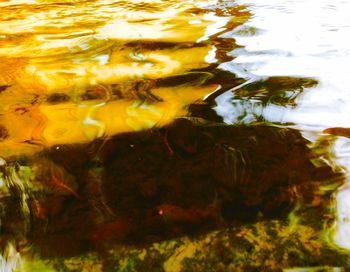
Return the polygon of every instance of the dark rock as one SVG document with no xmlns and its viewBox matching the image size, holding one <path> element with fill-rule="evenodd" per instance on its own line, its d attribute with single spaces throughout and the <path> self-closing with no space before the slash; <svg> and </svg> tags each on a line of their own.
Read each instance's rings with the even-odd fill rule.
<svg viewBox="0 0 350 272">
<path fill-rule="evenodd" d="M 9 135 L 8 131 L 5 126 L 1 125 L 0 126 L 0 141 L 4 140 L 9 137 Z"/>
<path fill-rule="evenodd" d="M 58 104 L 63 102 L 67 102 L 71 99 L 70 98 L 67 94 L 63 93 L 52 93 L 54 94 L 50 94 L 47 98 L 46 101 L 51 104 Z"/>
<path fill-rule="evenodd" d="M 199 126 L 186 119 L 180 119 L 166 127 L 140 132 L 120 134 L 108 139 L 98 140 L 86 145 L 71 145 L 55 147 L 43 152 L 31 160 L 30 166 L 35 169 L 36 179 L 41 185 L 28 201 L 31 212 L 31 230 L 27 238 L 41 248 L 41 252 L 46 256 L 63 255 L 74 255 L 91 249 L 104 250 L 117 243 L 140 244 L 164 240 L 184 235 L 196 235 L 216 229 L 221 229 L 234 225 L 276 218 L 284 219 L 306 193 L 311 195 L 323 179 L 327 180 L 331 177 L 341 183 L 342 179 L 329 166 L 317 167 L 311 162 L 315 157 L 307 146 L 308 142 L 295 130 L 291 129 L 263 126 L 237 126 L 215 125 Z M 312 197 L 305 197 L 305 201 L 312 201 Z M 63 251 L 64 247 L 70 247 L 71 251 Z M 313 180 L 318 184 L 313 186 Z"/>
</svg>

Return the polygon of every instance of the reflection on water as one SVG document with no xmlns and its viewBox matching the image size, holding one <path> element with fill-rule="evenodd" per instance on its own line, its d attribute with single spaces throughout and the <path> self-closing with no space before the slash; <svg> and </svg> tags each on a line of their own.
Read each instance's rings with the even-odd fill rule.
<svg viewBox="0 0 350 272">
<path fill-rule="evenodd" d="M 270 122 L 291 123 L 295 127 L 304 130 L 304 134 L 313 139 L 319 138 L 328 145 L 328 149 L 334 157 L 334 161 L 347 173 L 349 168 L 348 159 L 348 139 L 349 135 L 346 128 L 350 126 L 349 120 L 349 91 L 346 83 L 350 73 L 346 67 L 349 62 L 349 30 L 350 22 L 348 14 L 350 7 L 346 1 L 297 1 L 271 1 L 267 4 L 253 3 L 257 1 L 242 0 L 241 4 L 252 4 L 250 10 L 254 15 L 248 23 L 232 31 L 232 35 L 236 40 L 237 44 L 244 45 L 244 49 L 233 50 L 232 54 L 236 57 L 234 61 L 236 65 L 242 66 L 254 75 L 266 76 L 277 75 L 298 75 L 318 78 L 319 82 L 318 86 L 298 97 L 296 108 L 267 107 L 259 113 Z M 349 212 L 348 205 L 349 191 L 347 183 L 340 190 L 336 197 L 338 222 L 335 227 L 335 242 L 342 247 L 350 248 L 348 216 Z M 322 130 L 326 133 L 336 137 L 323 135 Z M 253 36 L 246 30 L 254 30 Z"/>
<path fill-rule="evenodd" d="M 247 23 L 233 30 L 230 35 L 235 38 L 238 45 L 243 45 L 244 48 L 235 49 L 230 54 L 236 57 L 230 65 L 219 65 L 226 69 L 235 70 L 238 66 L 248 79 L 254 76 L 293 76 L 312 77 L 320 80 L 316 90 L 305 92 L 298 100 L 298 107 L 293 110 L 286 108 L 280 108 L 277 112 L 274 108 L 272 113 L 267 109 L 264 114 L 269 121 L 286 123 L 291 122 L 296 124 L 300 128 L 321 130 L 333 126 L 349 126 L 348 111 L 348 101 L 349 95 L 346 86 L 346 78 L 348 78 L 348 70 L 346 66 L 349 61 L 348 47 L 349 43 L 348 39 L 350 22 L 347 13 L 349 9 L 348 3 L 341 1 L 329 4 L 327 0 L 320 2 L 310 0 L 306 1 L 271 1 L 267 4 L 253 3 L 256 1 L 238 1 L 245 4 L 252 3 L 250 9 L 254 15 Z"/>
<path fill-rule="evenodd" d="M 86 1 L 29 1 L 9 0 L 0 3 L 0 204 L 1 249 L 0 264 L 2 271 L 70 271 L 130 271 L 163 269 L 167 271 L 208 271 L 204 263 L 225 270 L 271 269 L 318 266 L 348 267 L 347 255 L 335 249 L 337 245 L 349 248 L 348 189 L 347 183 L 349 122 L 347 116 L 349 95 L 345 82 L 348 72 L 343 65 L 348 59 L 348 4 L 307 1 L 271 1 L 267 4 L 245 1 L 121 1 L 100 0 Z"/>
<path fill-rule="evenodd" d="M 86 142 L 102 136 L 109 136 L 117 133 L 138 130 L 166 124 L 176 117 L 183 115 L 185 106 L 215 91 L 219 85 L 215 82 L 209 85 L 204 85 L 212 73 L 192 72 L 194 76 L 190 82 L 177 81 L 165 87 L 159 87 L 162 83 L 161 79 L 208 67 L 218 50 L 215 45 L 208 41 L 208 37 L 224 30 L 230 21 L 244 21 L 244 15 L 237 20 L 228 14 L 220 16 L 209 10 L 202 10 L 192 3 L 154 1 L 149 3 L 137 1 L 115 3 L 110 1 L 72 2 L 48 2 L 39 1 L 23 5 L 13 0 L 2 4 L 1 43 L 0 53 L 2 73 L 0 77 L 1 93 L 1 120 L 4 139 L 1 143 L 3 156 L 38 151 L 43 147 L 57 144 Z"/>
</svg>

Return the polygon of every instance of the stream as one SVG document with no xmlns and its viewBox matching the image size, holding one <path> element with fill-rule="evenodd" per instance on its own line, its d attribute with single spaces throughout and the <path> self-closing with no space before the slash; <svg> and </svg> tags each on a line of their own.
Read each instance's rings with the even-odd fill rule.
<svg viewBox="0 0 350 272">
<path fill-rule="evenodd" d="M 350 2 L 339 0 L 273 0 L 266 2 L 258 0 L 185 0 L 139 0 L 123 1 L 101 0 L 0 0 L 0 271 L 285 271 L 347 271 L 350 267 L 350 188 L 349 183 L 350 155 L 350 91 L 347 86 L 350 58 Z"/>
</svg>

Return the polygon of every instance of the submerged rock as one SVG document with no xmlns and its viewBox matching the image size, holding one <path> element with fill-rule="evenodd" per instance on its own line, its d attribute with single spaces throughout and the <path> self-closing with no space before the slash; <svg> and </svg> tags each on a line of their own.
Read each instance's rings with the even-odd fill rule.
<svg viewBox="0 0 350 272">
<path fill-rule="evenodd" d="M 53 146 L 32 158 L 21 160 L 32 172 L 25 183 L 10 190 L 7 199 L 25 199 L 14 204 L 26 208 L 28 212 L 19 214 L 7 213 L 3 216 L 11 216 L 11 222 L 26 222 L 26 228 L 19 228 L 21 235 L 34 245 L 42 257 L 71 256 L 89 251 L 105 252 L 117 244 L 141 245 L 187 235 L 193 236 L 233 226 L 276 218 L 285 220 L 296 205 L 313 203 L 313 191 L 324 181 L 332 180 L 339 185 L 342 181 L 342 175 L 335 173 L 330 166 L 315 166 L 313 154 L 307 146 L 308 142 L 295 130 L 291 129 L 263 126 L 196 125 L 187 119 L 178 119 L 174 123 L 159 129 L 117 135 L 105 140 L 96 140 L 89 144 Z M 11 224 L 2 229 L 8 239 L 18 235 Z"/>
</svg>

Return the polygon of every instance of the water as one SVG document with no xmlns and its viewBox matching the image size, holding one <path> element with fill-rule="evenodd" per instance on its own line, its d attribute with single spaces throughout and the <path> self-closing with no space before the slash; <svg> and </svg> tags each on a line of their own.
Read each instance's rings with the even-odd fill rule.
<svg viewBox="0 0 350 272">
<path fill-rule="evenodd" d="M 139 271 L 143 269 L 171 271 L 221 269 L 261 270 L 296 269 L 308 271 L 340 271 L 347 269 L 350 244 L 348 168 L 350 124 L 348 119 L 349 93 L 347 86 L 349 54 L 350 6 L 346 1 L 260 1 L 239 0 L 235 1 L 113 1 L 107 0 L 81 1 L 10 1 L 0 1 L 0 183 L 1 271 Z"/>
<path fill-rule="evenodd" d="M 257 2 L 239 1 L 240 4 L 251 4 L 250 11 L 254 14 L 251 20 L 244 25 L 243 29 L 256 29 L 256 35 L 241 35 L 239 30 L 232 34 L 238 45 L 243 45 L 244 49 L 233 53 L 235 57 L 234 63 L 243 68 L 252 74 L 262 76 L 285 75 L 313 77 L 319 81 L 318 86 L 298 97 L 296 108 L 275 107 L 277 106 L 266 107 L 258 113 L 271 122 L 282 123 L 291 123 L 303 132 L 305 137 L 320 138 L 327 137 L 322 133 L 326 129 L 336 127 L 349 128 L 349 91 L 346 83 L 349 73 L 346 67 L 349 60 L 349 42 L 347 38 L 350 30 L 350 20 L 346 13 L 350 10 L 349 2 L 343 1 L 335 2 L 311 1 L 271 1 L 267 4 Z M 336 196 L 338 218 L 335 235 L 335 242 L 339 245 L 346 248 L 350 248 L 348 217 L 348 203 L 347 199 L 349 195 L 348 186 L 344 185 Z M 349 142 L 345 134 L 340 133 L 338 138 L 327 139 L 333 143 L 331 150 L 335 161 L 348 172 L 348 150 Z M 226 117 L 228 120 L 232 115 Z"/>
<path fill-rule="evenodd" d="M 241 29 L 255 29 L 256 35 L 243 34 L 240 28 L 233 31 L 232 35 L 236 40 L 237 44 L 243 45 L 244 49 L 235 50 L 231 53 L 236 56 L 234 63 L 252 74 L 262 76 L 303 76 L 316 78 L 320 81 L 318 87 L 298 97 L 298 105 L 296 109 L 280 109 L 279 113 L 271 112 L 277 109 L 265 109 L 263 115 L 273 122 L 293 122 L 300 128 L 321 130 L 325 128 L 339 126 L 349 126 L 347 117 L 348 92 L 346 86 L 346 79 L 349 73 L 345 68 L 349 56 L 348 52 L 349 42 L 346 38 L 349 33 L 349 20 L 346 14 L 349 9 L 347 2 L 336 3 L 305 1 L 275 1 L 268 4 L 252 3 L 251 9 L 254 16 Z M 243 5 L 250 2 L 242 2 Z"/>
</svg>

